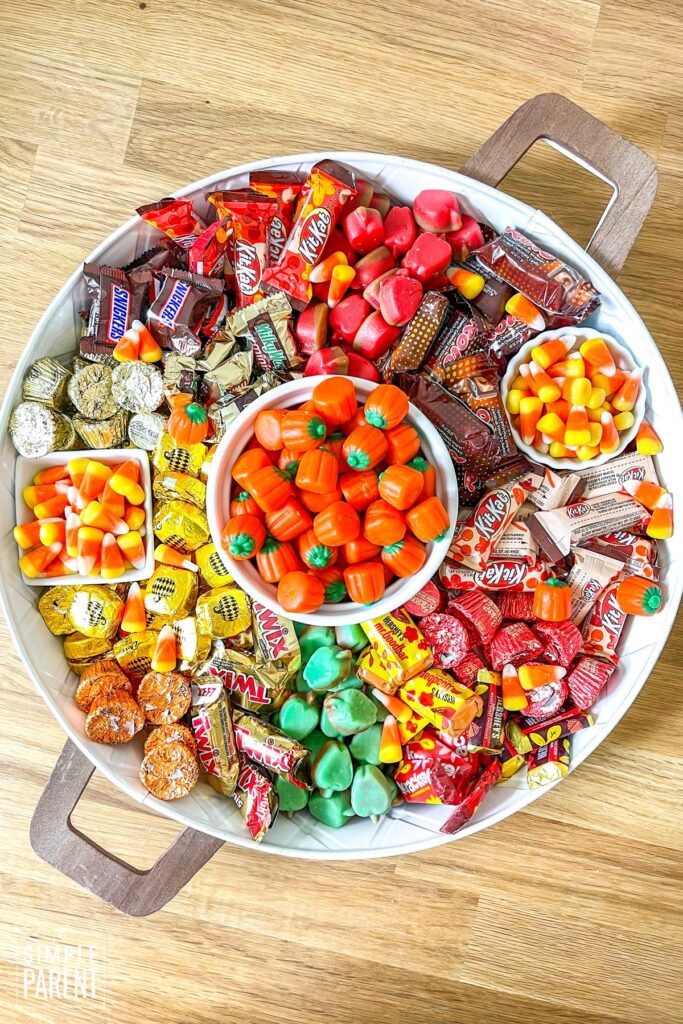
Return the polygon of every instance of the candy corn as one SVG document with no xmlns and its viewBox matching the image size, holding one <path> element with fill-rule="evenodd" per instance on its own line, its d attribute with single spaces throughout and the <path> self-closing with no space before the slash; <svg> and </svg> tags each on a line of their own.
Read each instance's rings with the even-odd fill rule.
<svg viewBox="0 0 683 1024">
<path fill-rule="evenodd" d="M 334 308 L 342 299 L 356 276 L 356 272 L 354 268 L 348 265 L 340 264 L 333 269 L 331 275 L 327 299 L 327 303 L 330 308 Z"/>
<path fill-rule="evenodd" d="M 53 518 L 62 515 L 68 503 L 68 497 L 64 494 L 55 494 L 55 495 L 37 504 L 33 508 L 33 514 L 39 519 Z"/>
<path fill-rule="evenodd" d="M 91 501 L 83 511 L 81 517 L 83 523 L 88 526 L 94 526 L 105 532 L 109 532 L 120 535 L 128 532 L 129 528 L 125 521 L 112 513 L 98 501 Z"/>
<path fill-rule="evenodd" d="M 78 570 L 80 575 L 90 575 L 93 571 L 99 557 L 104 535 L 103 531 L 88 525 L 79 527 L 77 538 L 77 548 Z"/>
<path fill-rule="evenodd" d="M 618 431 L 613 418 L 610 412 L 606 411 L 602 413 L 600 421 L 602 428 L 602 434 L 600 442 L 600 450 L 601 454 L 612 454 L 618 449 L 620 442 Z"/>
<path fill-rule="evenodd" d="M 518 671 L 520 686 L 525 690 L 529 690 L 561 680 L 566 674 L 566 669 L 556 665 L 536 664 L 528 664 L 520 667 Z"/>
<path fill-rule="evenodd" d="M 512 415 L 518 415 L 520 411 L 521 399 L 530 395 L 530 391 L 517 389 L 511 389 L 507 391 L 506 405 L 508 412 Z"/>
<path fill-rule="evenodd" d="M 66 539 L 66 521 L 62 518 L 54 518 L 50 519 L 42 520 L 40 524 L 39 539 L 41 544 L 45 546 L 49 546 L 58 541 L 64 547 Z"/>
<path fill-rule="evenodd" d="M 541 434 L 544 439 L 548 439 L 548 443 L 552 441 L 563 442 L 565 430 L 565 422 L 555 413 L 547 412 L 537 421 L 536 428 Z"/>
<path fill-rule="evenodd" d="M 590 444 L 591 438 L 589 421 L 584 407 L 580 405 L 573 405 L 570 409 L 567 419 L 564 440 L 565 446 L 574 447 Z"/>
<path fill-rule="evenodd" d="M 634 425 L 635 419 L 633 413 L 630 411 L 617 412 L 614 416 L 614 423 L 617 429 L 621 432 L 629 429 Z"/>
<path fill-rule="evenodd" d="M 502 676 L 502 700 L 504 709 L 508 711 L 516 711 L 525 709 L 528 705 L 528 699 L 521 685 L 517 671 L 513 665 L 508 664 L 503 667 Z"/>
<path fill-rule="evenodd" d="M 643 419 L 636 435 L 636 447 L 639 454 L 648 455 L 654 455 L 660 453 L 663 449 L 663 445 L 657 433 L 651 424 L 647 421 Z"/>
<path fill-rule="evenodd" d="M 102 494 L 106 481 L 111 477 L 112 473 L 111 469 L 107 466 L 94 460 L 89 460 L 79 488 L 79 496 L 84 500 L 89 502 L 97 498 Z"/>
<path fill-rule="evenodd" d="M 554 402 L 561 397 L 561 389 L 557 382 L 551 378 L 539 364 L 533 360 L 528 364 L 530 373 L 530 380 L 531 388 L 540 399 L 544 403 Z"/>
<path fill-rule="evenodd" d="M 554 363 L 547 367 L 547 371 L 551 377 L 582 377 L 587 375 L 585 363 L 579 352 L 572 352 L 568 354 L 567 358 Z M 532 349 L 532 357 L 534 359 L 533 353 L 538 349 Z"/>
<path fill-rule="evenodd" d="M 31 522 L 15 526 L 13 530 L 13 535 L 16 542 L 21 549 L 29 549 L 37 545 L 40 541 L 40 534 L 41 520 L 35 520 Z"/>
<path fill-rule="evenodd" d="M 666 490 L 654 482 L 641 480 L 631 480 L 623 483 L 623 489 L 648 509 L 654 510 L 661 498 L 667 493 Z"/>
<path fill-rule="evenodd" d="M 72 558 L 77 557 L 78 551 L 77 544 L 78 532 L 82 524 L 81 520 L 78 514 L 73 512 L 68 515 L 66 520 L 65 545 L 67 556 Z"/>
<path fill-rule="evenodd" d="M 390 764 L 400 761 L 402 756 L 402 748 L 399 729 L 397 721 L 393 715 L 389 714 L 384 720 L 382 728 L 379 751 L 379 759 L 381 763 Z"/>
<path fill-rule="evenodd" d="M 348 260 L 346 254 L 341 251 L 335 251 L 321 261 L 310 271 L 309 280 L 313 283 L 324 283 L 330 281 L 334 269 L 339 266 L 348 265 Z"/>
<path fill-rule="evenodd" d="M 132 530 L 127 533 L 117 538 L 118 546 L 122 554 L 135 569 L 140 569 L 144 567 L 146 560 L 146 553 L 144 544 L 140 532 Z"/>
<path fill-rule="evenodd" d="M 134 460 L 129 460 L 118 467 L 109 482 L 112 490 L 121 495 L 132 505 L 139 505 L 144 502 L 145 492 L 138 482 L 139 476 L 139 463 Z"/>
<path fill-rule="evenodd" d="M 140 320 L 135 320 L 131 326 L 137 330 L 139 339 L 139 352 L 138 357 L 142 362 L 149 363 L 153 363 L 159 361 L 162 356 L 162 350 L 147 327 Z"/>
<path fill-rule="evenodd" d="M 521 293 L 516 293 L 508 299 L 505 305 L 505 312 L 528 325 L 533 331 L 538 332 L 543 331 L 545 327 L 545 321 L 541 312 L 534 304 Z"/>
<path fill-rule="evenodd" d="M 116 492 L 111 486 L 112 476 L 106 483 L 100 499 L 103 506 L 113 514 L 119 517 L 124 517 L 126 510 L 126 500 L 123 495 Z"/>
<path fill-rule="evenodd" d="M 544 369 L 548 369 L 552 364 L 565 359 L 574 344 L 575 340 L 572 336 L 554 338 L 538 346 L 534 347 L 531 351 L 531 358 Z"/>
<path fill-rule="evenodd" d="M 372 688 L 373 695 L 390 713 L 398 721 L 404 723 L 410 720 L 413 715 L 411 708 L 397 697 L 383 692 L 376 688 Z"/>
<path fill-rule="evenodd" d="M 128 633 L 134 633 L 144 631 L 146 627 L 146 614 L 144 604 L 144 599 L 139 584 L 135 582 L 130 585 L 124 608 L 123 616 L 121 622 L 121 629 Z"/>
<path fill-rule="evenodd" d="M 536 396 L 522 398 L 520 405 L 520 434 L 525 444 L 531 445 L 534 439 L 537 423 L 541 416 L 543 405 L 542 400 Z"/>
<path fill-rule="evenodd" d="M 145 522 L 146 514 L 144 508 L 136 506 L 130 506 L 126 511 L 123 518 L 131 531 L 140 531 Z"/>
<path fill-rule="evenodd" d="M 67 465 L 58 465 L 51 467 L 47 467 L 34 475 L 33 482 L 35 485 L 48 484 L 53 484 L 61 480 L 68 480 L 69 476 Z"/>
<path fill-rule="evenodd" d="M 85 457 L 69 460 L 66 464 L 66 468 L 72 484 L 78 488 L 81 484 L 87 467 L 91 460 Z"/>
<path fill-rule="evenodd" d="M 24 575 L 30 579 L 35 579 L 43 575 L 48 566 L 55 560 L 62 550 L 62 545 L 58 541 L 48 546 L 40 546 L 33 549 L 19 559 L 19 566 Z"/>
<path fill-rule="evenodd" d="M 568 378 L 563 381 L 561 387 L 561 397 L 568 401 L 572 405 L 587 405 L 591 397 L 592 391 L 592 385 L 589 379 L 584 377 L 576 377 L 574 378 Z M 598 404 L 602 405 L 602 400 Z"/>
<path fill-rule="evenodd" d="M 101 551 L 101 565 L 100 572 L 103 578 L 108 579 L 113 579 L 122 575 L 125 570 L 123 558 L 115 537 L 110 532 L 103 535 Z"/>
<path fill-rule="evenodd" d="M 171 672 L 176 668 L 177 662 L 177 642 L 175 633 L 170 625 L 166 625 L 161 628 L 151 660 L 151 667 L 153 671 L 162 672 Z"/>
<path fill-rule="evenodd" d="M 172 566 L 188 569 L 198 573 L 198 566 L 194 563 L 185 555 L 166 544 L 160 544 L 156 546 L 154 553 L 155 561 Z"/>
<path fill-rule="evenodd" d="M 596 337 L 587 340 L 582 343 L 579 350 L 584 360 L 603 374 L 607 376 L 613 376 L 617 368 L 611 353 L 605 341 L 600 337 Z"/>
<path fill-rule="evenodd" d="M 446 275 L 451 284 L 457 289 L 464 298 L 471 301 L 480 294 L 485 285 L 485 281 L 484 277 L 463 267 L 449 267 L 446 271 Z"/>
<path fill-rule="evenodd" d="M 642 377 L 642 370 L 638 368 L 630 372 L 626 380 L 611 399 L 614 408 L 619 412 L 631 411 L 634 407 L 638 396 Z"/>
<path fill-rule="evenodd" d="M 139 334 L 137 330 L 131 327 L 123 334 L 116 344 L 112 352 L 113 358 L 119 362 L 133 362 L 139 360 L 140 341 Z"/>
<path fill-rule="evenodd" d="M 673 500 L 671 494 L 667 493 L 659 499 L 654 509 L 646 530 L 647 535 L 652 538 L 665 540 L 670 538 L 673 534 Z"/>
</svg>

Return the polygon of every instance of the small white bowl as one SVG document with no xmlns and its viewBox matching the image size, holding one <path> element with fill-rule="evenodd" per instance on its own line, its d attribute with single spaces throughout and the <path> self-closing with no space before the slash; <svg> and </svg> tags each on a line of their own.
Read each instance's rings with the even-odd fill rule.
<svg viewBox="0 0 683 1024">
<path fill-rule="evenodd" d="M 76 458 L 89 458 L 107 465 L 132 460 L 140 463 L 140 483 L 145 491 L 145 529 L 143 539 L 147 559 L 141 569 L 131 568 L 115 579 L 105 578 L 100 575 L 69 574 L 44 578 L 30 579 L 22 572 L 22 581 L 29 586 L 79 585 L 101 583 L 109 585 L 138 581 L 149 578 L 154 570 L 154 549 L 152 523 L 153 510 L 151 476 L 148 452 L 137 449 L 120 449 L 65 451 L 57 451 L 41 458 L 31 459 L 17 456 L 15 468 L 15 488 L 16 524 L 23 524 L 36 518 L 23 500 L 23 489 L 32 484 L 34 476 L 41 470 L 63 464 Z M 25 553 L 20 548 L 18 557 Z"/>
<path fill-rule="evenodd" d="M 227 563 L 237 583 L 255 600 L 279 615 L 292 618 L 277 602 L 277 587 L 262 580 L 254 563 L 249 560 L 233 560 L 222 545 L 221 537 L 224 526 L 228 520 L 231 491 L 235 484 L 231 476 L 234 463 L 253 438 L 253 424 L 258 413 L 265 409 L 295 407 L 309 400 L 316 385 L 327 377 L 311 376 L 285 383 L 257 398 L 231 423 L 212 460 L 207 492 L 207 514 L 213 541 Z M 445 444 L 427 417 L 411 404 L 406 419 L 420 434 L 424 456 L 437 468 L 436 493 L 446 508 L 451 524 L 443 540 L 428 545 L 428 557 L 420 572 L 411 577 L 392 582 L 381 599 L 372 605 L 363 606 L 353 602 L 323 604 L 317 612 L 309 614 L 297 613 L 296 620 L 309 624 L 334 626 L 358 623 L 393 611 L 414 596 L 436 572 L 447 553 L 456 526 L 458 507 L 458 489 L 453 464 Z M 377 385 L 361 378 L 350 378 L 353 382 L 359 399 L 364 402 Z"/>
<path fill-rule="evenodd" d="M 601 454 L 590 460 L 583 462 L 577 459 L 555 458 L 541 452 L 524 442 L 514 425 L 507 409 L 507 394 L 511 381 L 518 375 L 520 364 L 530 361 L 532 349 L 546 342 L 557 338 L 570 336 L 576 339 L 572 351 L 577 351 L 582 342 L 591 338 L 600 337 L 606 342 L 618 368 L 629 372 L 638 367 L 631 354 L 621 343 L 611 336 L 595 328 L 585 327 L 566 327 L 560 329 L 542 332 L 529 341 L 510 359 L 506 372 L 501 381 L 501 392 L 504 409 L 517 447 L 533 461 L 553 468 L 577 471 L 601 465 L 621 454 L 634 438 L 645 414 L 646 398 L 646 388 L 643 380 L 633 411 L 634 422 L 631 428 L 620 433 L 620 444 L 615 452 L 608 454 Z"/>
</svg>

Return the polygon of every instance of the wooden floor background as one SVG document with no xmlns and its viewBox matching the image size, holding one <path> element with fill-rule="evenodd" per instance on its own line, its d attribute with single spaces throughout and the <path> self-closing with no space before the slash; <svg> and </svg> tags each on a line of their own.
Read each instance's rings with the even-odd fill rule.
<svg viewBox="0 0 683 1024">
<path fill-rule="evenodd" d="M 15 1022 L 141 1022 L 149 1024 L 376 1022 L 614 1024 L 653 1019 L 663 1024 L 681 1020 L 681 895 L 681 631 L 672 636 L 641 698 L 594 756 L 552 793 L 508 821 L 465 842 L 394 861 L 322 865 L 260 857 L 226 846 L 168 908 L 150 920 L 126 920 L 62 878 L 32 855 L 27 837 L 31 813 L 65 737 L 34 691 L 1 625 L 0 736 L 2 799 L 0 915 L 0 1019 Z M 44 306 L 95 244 L 135 208 L 209 172 L 254 158 L 302 150 L 359 148 L 396 152 L 457 168 L 521 102 L 540 91 L 562 91 L 647 151 L 660 167 L 659 197 L 620 278 L 680 381 L 683 260 L 683 2 L 668 0 L 471 0 L 462 6 L 437 0 L 285 0 L 274 2 L 212 0 L 3 0 L 0 7 L 0 378 L 3 387 Z M 580 240 L 587 240 L 607 197 L 603 186 L 541 144 L 505 182 L 505 189 L 545 209 Z M 21 996 L 15 958 L 53 939 L 93 945 L 106 989 L 106 1015 L 93 1001 L 59 1005 Z M 175 824 L 139 810 L 110 785 L 98 779 L 77 811 L 77 824 L 140 867 L 150 865 L 177 832 Z"/>
</svg>

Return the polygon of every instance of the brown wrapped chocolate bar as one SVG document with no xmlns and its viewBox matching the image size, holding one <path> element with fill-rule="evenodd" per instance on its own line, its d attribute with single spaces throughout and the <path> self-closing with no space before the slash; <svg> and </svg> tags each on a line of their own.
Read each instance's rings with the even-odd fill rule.
<svg viewBox="0 0 683 1024">
<path fill-rule="evenodd" d="M 205 277 L 177 269 L 161 270 L 162 287 L 148 314 L 148 326 L 155 339 L 162 348 L 173 348 L 177 353 L 188 356 L 195 356 L 202 350 L 202 341 L 197 333 L 210 307 L 214 307 L 219 302 L 224 302 L 224 282 L 216 278 Z"/>
<path fill-rule="evenodd" d="M 279 799 L 271 778 L 262 769 L 247 758 L 242 757 L 240 761 L 240 769 L 236 788 L 232 795 L 234 801 L 238 807 L 248 829 L 255 842 L 260 842 L 267 831 L 275 821 L 279 807 Z"/>
<path fill-rule="evenodd" d="M 103 265 L 85 264 L 83 270 L 88 294 L 92 301 L 88 315 L 87 328 L 79 343 L 80 354 L 91 360 L 104 362 L 111 357 L 114 347 L 135 320 L 139 318 L 143 288 L 135 288 L 127 275 L 122 269 Z"/>
<path fill-rule="evenodd" d="M 391 352 L 388 367 L 388 377 L 395 372 L 419 370 L 438 335 L 448 311 L 448 302 L 445 295 L 431 290 L 424 295 L 418 309 L 405 328 L 401 337 Z"/>
<path fill-rule="evenodd" d="M 207 780 L 216 790 L 228 796 L 235 791 L 239 770 L 239 764 L 232 723 L 230 699 L 220 680 L 204 680 L 192 684 L 192 703 L 190 711 L 190 718 L 200 763 L 206 774 Z"/>
<path fill-rule="evenodd" d="M 252 345 L 255 361 L 263 370 L 281 372 L 297 365 L 301 362 L 289 325 L 292 311 L 289 301 L 283 293 L 276 293 L 247 306 L 234 311 L 228 318 L 226 326 L 235 336 L 248 338 Z"/>
<path fill-rule="evenodd" d="M 239 751 L 260 765 L 274 772 L 300 788 L 309 789 L 310 785 L 305 777 L 305 767 L 309 751 L 307 747 L 293 739 L 271 724 L 253 715 L 236 710 L 234 717 L 235 740 Z"/>
</svg>

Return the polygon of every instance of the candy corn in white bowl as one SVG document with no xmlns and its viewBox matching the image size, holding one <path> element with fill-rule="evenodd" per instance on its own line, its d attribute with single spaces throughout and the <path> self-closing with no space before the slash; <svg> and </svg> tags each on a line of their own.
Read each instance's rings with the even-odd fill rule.
<svg viewBox="0 0 683 1024">
<path fill-rule="evenodd" d="M 590 327 L 567 327 L 541 333 L 522 347 L 509 363 L 501 384 L 504 405 L 516 444 L 530 459 L 553 468 L 574 470 L 597 466 L 622 453 L 636 435 L 645 413 L 646 389 L 642 371 L 627 348 L 611 336 Z"/>
</svg>

